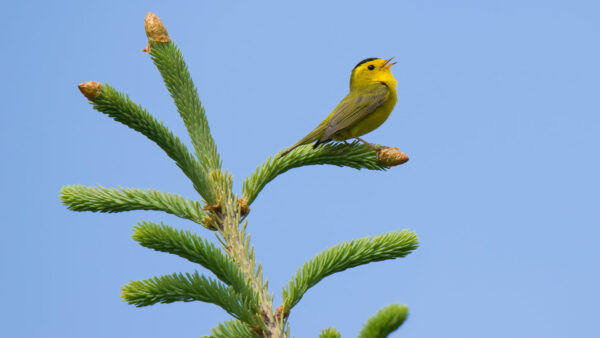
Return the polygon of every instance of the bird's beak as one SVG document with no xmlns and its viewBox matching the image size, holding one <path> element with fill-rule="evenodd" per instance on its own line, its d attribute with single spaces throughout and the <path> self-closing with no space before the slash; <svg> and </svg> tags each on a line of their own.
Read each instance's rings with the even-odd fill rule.
<svg viewBox="0 0 600 338">
<path fill-rule="evenodd" d="M 393 58 L 392 56 L 391 58 L 387 59 L 381 67 L 383 69 L 388 69 L 392 66 L 396 64 L 398 62 L 390 62 Z"/>
</svg>

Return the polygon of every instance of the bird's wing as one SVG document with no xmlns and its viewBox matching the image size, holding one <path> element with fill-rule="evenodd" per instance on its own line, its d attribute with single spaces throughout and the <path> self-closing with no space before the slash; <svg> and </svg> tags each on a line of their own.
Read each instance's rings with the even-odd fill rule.
<svg viewBox="0 0 600 338">
<path fill-rule="evenodd" d="M 389 92 L 388 86 L 383 83 L 377 83 L 365 88 L 351 92 L 343 99 L 335 109 L 333 115 L 327 124 L 326 131 L 319 141 L 324 141 L 328 140 L 335 134 L 345 129 L 352 127 L 365 118 L 385 101 Z"/>
</svg>

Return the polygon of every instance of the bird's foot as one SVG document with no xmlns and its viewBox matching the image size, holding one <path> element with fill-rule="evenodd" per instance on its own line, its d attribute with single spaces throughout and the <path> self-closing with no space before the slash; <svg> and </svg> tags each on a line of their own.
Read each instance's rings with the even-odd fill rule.
<svg viewBox="0 0 600 338">
<path fill-rule="evenodd" d="M 356 137 L 354 138 L 363 143 L 375 151 L 378 152 L 387 147 L 377 146 L 368 142 L 364 140 L 359 137 Z"/>
</svg>

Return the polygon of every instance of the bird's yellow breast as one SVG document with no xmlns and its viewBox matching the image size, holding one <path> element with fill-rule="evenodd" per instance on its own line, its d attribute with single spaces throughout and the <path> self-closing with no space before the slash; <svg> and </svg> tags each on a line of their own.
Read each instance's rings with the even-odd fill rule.
<svg viewBox="0 0 600 338">
<path fill-rule="evenodd" d="M 397 101 L 397 96 L 395 87 L 395 83 L 391 86 L 389 86 L 390 90 L 387 97 L 383 103 L 379 106 L 368 116 L 354 126 L 333 136 L 333 139 L 337 141 L 341 141 L 356 137 L 359 137 L 372 131 L 379 127 L 379 126 L 385 122 L 391 113 Z"/>
</svg>

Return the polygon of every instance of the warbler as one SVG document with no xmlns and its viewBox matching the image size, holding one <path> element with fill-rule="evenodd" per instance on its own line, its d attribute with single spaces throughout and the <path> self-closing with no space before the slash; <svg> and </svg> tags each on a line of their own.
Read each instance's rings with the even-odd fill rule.
<svg viewBox="0 0 600 338">
<path fill-rule="evenodd" d="M 387 120 L 397 101 L 396 86 L 397 82 L 389 68 L 397 62 L 391 62 L 392 58 L 386 60 L 378 58 L 368 58 L 361 61 L 353 68 L 350 79 L 350 91 L 347 95 L 323 121 L 312 131 L 296 143 L 279 155 L 283 156 L 299 146 L 315 142 L 313 148 L 319 145 L 333 140 L 338 141 L 345 141 L 349 139 L 356 139 L 375 149 L 377 148 L 359 137 L 374 130 Z"/>
</svg>

